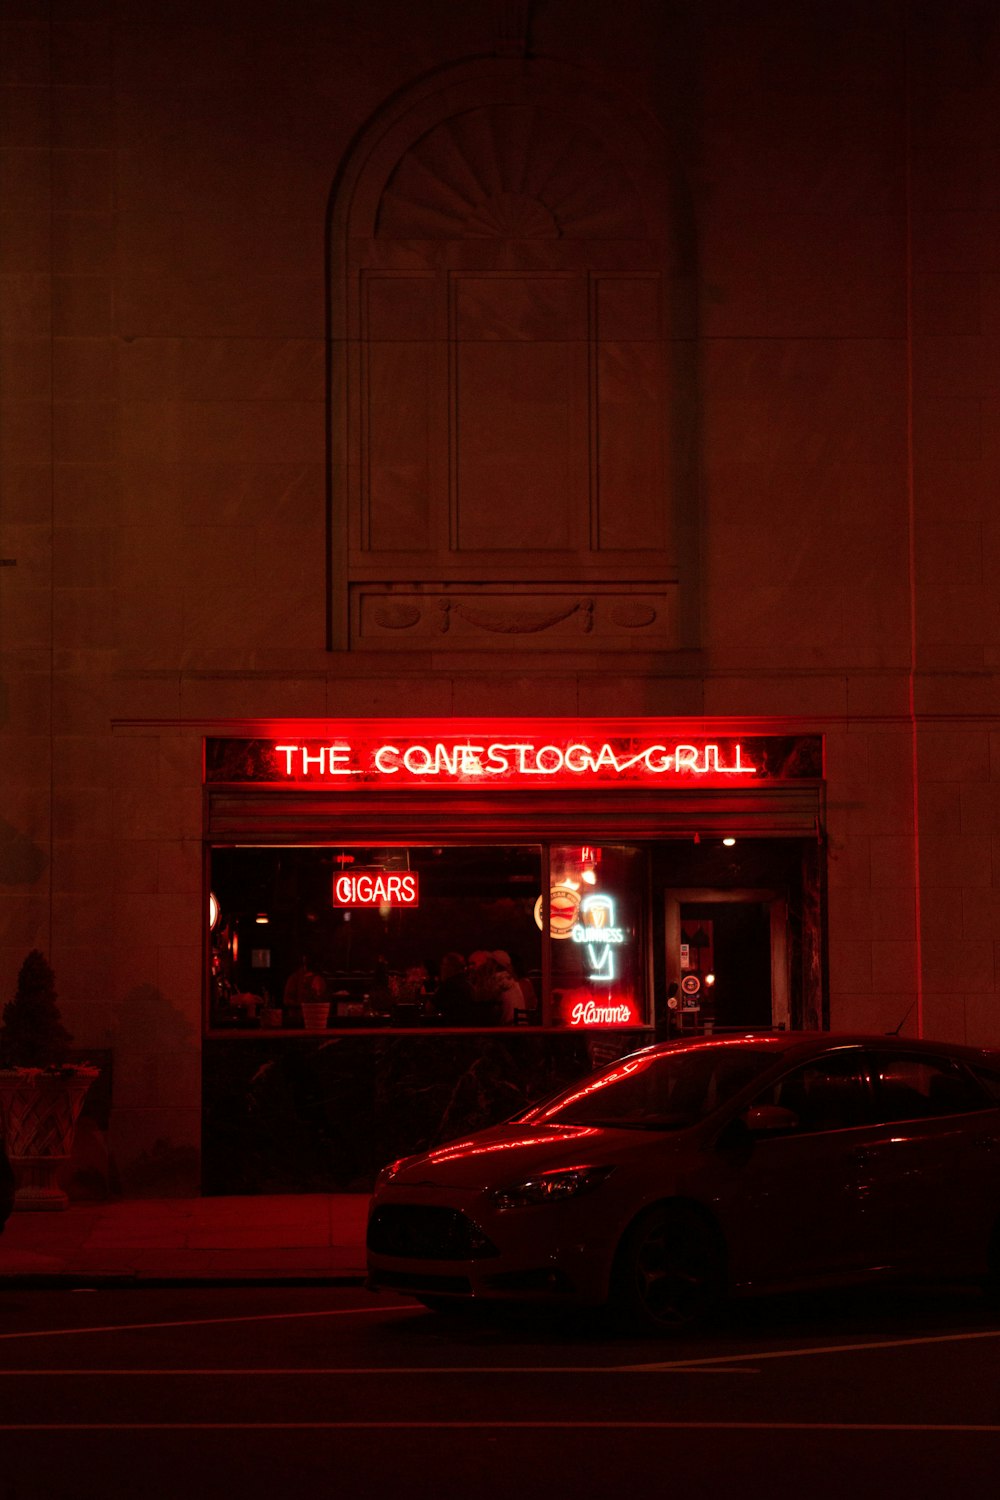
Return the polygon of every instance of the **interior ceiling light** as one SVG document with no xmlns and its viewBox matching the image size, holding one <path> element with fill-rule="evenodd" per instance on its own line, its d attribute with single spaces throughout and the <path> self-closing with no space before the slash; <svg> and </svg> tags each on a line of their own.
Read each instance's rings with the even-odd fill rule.
<svg viewBox="0 0 1000 1500">
<path fill-rule="evenodd" d="M 258 925 L 268 925 L 269 919 L 267 912 L 258 912 L 255 918 L 255 923 Z"/>
<path fill-rule="evenodd" d="M 709 972 L 704 977 L 705 986 L 712 987 L 715 983 L 716 977 L 713 972 Z"/>
<path fill-rule="evenodd" d="M 218 923 L 220 914 L 220 909 L 218 900 L 214 893 L 210 891 L 209 898 L 209 914 L 210 930 L 214 930 Z"/>
<path fill-rule="evenodd" d="M 595 885 L 597 880 L 596 873 L 592 867 L 588 867 L 583 869 L 581 877 L 583 881 L 589 885 Z"/>
<path fill-rule="evenodd" d="M 735 837 L 727 837 L 722 840 L 723 845 L 727 847 L 731 847 L 735 845 L 736 841 Z"/>
</svg>

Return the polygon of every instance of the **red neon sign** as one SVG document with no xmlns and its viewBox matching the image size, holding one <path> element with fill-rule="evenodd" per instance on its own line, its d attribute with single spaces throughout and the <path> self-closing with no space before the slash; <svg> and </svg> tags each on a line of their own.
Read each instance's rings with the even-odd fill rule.
<svg viewBox="0 0 1000 1500">
<path fill-rule="evenodd" d="M 561 1006 L 563 1023 L 569 1027 L 581 1028 L 634 1026 L 641 1023 L 641 1018 L 630 998 L 624 995 L 589 995 L 580 989 L 565 993 Z"/>
<path fill-rule="evenodd" d="M 333 791 L 459 788 L 491 791 L 708 784 L 719 786 L 747 785 L 748 781 L 822 777 L 822 741 L 820 736 L 706 735 L 665 720 L 557 720 L 461 722 L 351 720 L 334 723 L 302 723 L 270 738 L 207 739 L 205 772 L 208 783 L 262 783 L 292 786 L 324 786 Z"/>
<path fill-rule="evenodd" d="M 388 907 L 419 907 L 419 875 L 415 872 L 386 872 L 379 869 L 334 875 L 332 903 L 335 908 Z"/>
<path fill-rule="evenodd" d="M 584 780 L 639 779 L 668 775 L 756 775 L 759 767 L 746 760 L 741 742 L 736 742 L 727 756 L 717 742 L 689 743 L 672 742 L 635 746 L 621 742 L 576 740 L 565 744 L 539 744 L 522 740 L 449 741 L 440 739 L 362 744 L 308 742 L 275 744 L 272 749 L 281 776 L 290 781 L 350 777 L 384 780 L 400 777 L 403 781 L 488 782 L 567 776 Z"/>
</svg>

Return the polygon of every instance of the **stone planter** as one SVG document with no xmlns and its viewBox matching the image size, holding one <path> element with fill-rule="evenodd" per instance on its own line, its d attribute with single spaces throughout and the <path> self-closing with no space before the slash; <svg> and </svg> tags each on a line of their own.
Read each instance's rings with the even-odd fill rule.
<svg viewBox="0 0 1000 1500">
<path fill-rule="evenodd" d="M 56 1070 L 20 1068 L 0 1071 L 0 1123 L 16 1178 L 15 1211 L 66 1209 L 69 1199 L 58 1183 L 59 1173 L 71 1156 L 77 1121 L 88 1091 L 99 1070 L 85 1065 L 75 1065 Z"/>
</svg>

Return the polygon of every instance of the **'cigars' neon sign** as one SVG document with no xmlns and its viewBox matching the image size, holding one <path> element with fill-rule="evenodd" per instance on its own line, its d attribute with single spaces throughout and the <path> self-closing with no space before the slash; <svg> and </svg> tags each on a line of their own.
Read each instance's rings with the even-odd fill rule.
<svg viewBox="0 0 1000 1500">
<path fill-rule="evenodd" d="M 338 908 L 383 907 L 415 907 L 419 905 L 419 877 L 416 872 L 392 873 L 381 871 L 347 873 L 334 875 L 332 905 Z"/>
</svg>

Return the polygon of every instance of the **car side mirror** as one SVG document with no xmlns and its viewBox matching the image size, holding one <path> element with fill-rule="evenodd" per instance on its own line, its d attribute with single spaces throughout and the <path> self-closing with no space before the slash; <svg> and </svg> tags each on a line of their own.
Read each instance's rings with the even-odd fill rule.
<svg viewBox="0 0 1000 1500">
<path fill-rule="evenodd" d="M 793 1131 L 799 1128 L 800 1121 L 795 1111 L 779 1105 L 767 1104 L 752 1106 L 745 1111 L 742 1118 L 747 1130 L 754 1136 L 766 1135 Z"/>
</svg>

